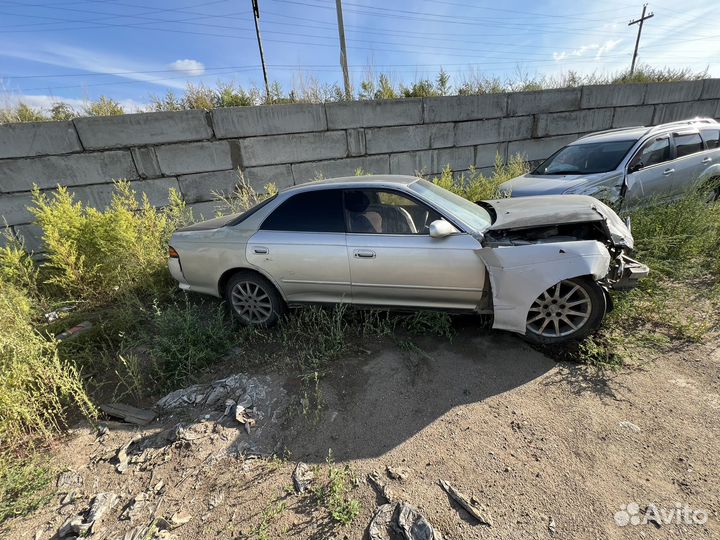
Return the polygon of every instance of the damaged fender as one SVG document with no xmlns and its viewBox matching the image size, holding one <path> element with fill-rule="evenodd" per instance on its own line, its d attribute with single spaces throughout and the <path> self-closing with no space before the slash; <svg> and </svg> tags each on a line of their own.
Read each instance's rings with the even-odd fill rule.
<svg viewBox="0 0 720 540">
<path fill-rule="evenodd" d="M 513 246 L 485 247 L 476 251 L 488 269 L 492 290 L 494 317 L 493 328 L 525 334 L 527 314 L 534 300 L 546 289 L 564 279 L 590 275 L 598 281 L 608 274 L 611 257 L 607 249 L 602 243 L 592 240 Z"/>
</svg>

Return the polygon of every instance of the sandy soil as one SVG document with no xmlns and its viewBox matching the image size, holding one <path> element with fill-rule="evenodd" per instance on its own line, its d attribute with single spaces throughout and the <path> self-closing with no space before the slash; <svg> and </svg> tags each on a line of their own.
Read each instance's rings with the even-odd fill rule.
<svg viewBox="0 0 720 540">
<path fill-rule="evenodd" d="M 720 473 L 716 464 L 720 437 L 720 343 L 699 345 L 604 376 L 582 367 L 553 362 L 514 337 L 501 334 L 477 335 L 465 328 L 450 344 L 429 338 L 415 340 L 422 352 L 403 350 L 386 341 L 363 343 L 367 352 L 339 363 L 333 374 L 322 380 L 311 402 L 319 397 L 323 408 L 302 412 L 306 397 L 299 382 L 272 375 L 273 386 L 289 403 L 284 423 L 266 427 L 259 443 L 228 418 L 215 428 L 220 411 L 198 420 L 198 411 L 180 412 L 144 429 L 114 424 L 101 441 L 91 427 L 80 427 L 52 450 L 55 463 L 77 473 L 83 484 L 58 490 L 77 492 L 77 499 L 63 506 L 61 493 L 35 514 L 6 523 L 3 538 L 52 538 L 67 517 L 86 510 L 94 494 L 112 490 L 120 500 L 94 528 L 91 538 L 122 538 L 128 531 L 149 526 L 157 517 L 166 519 L 172 536 L 179 538 L 277 537 L 362 538 L 380 499 L 365 481 L 367 474 L 377 470 L 398 497 L 416 507 L 443 536 L 451 538 L 720 538 Z M 298 459 L 316 467 L 317 484 L 324 478 L 330 448 L 337 464 L 348 463 L 358 480 L 350 495 L 361 503 L 361 514 L 347 526 L 336 525 L 314 495 L 293 493 L 291 475 Z M 671 523 L 618 526 L 615 517 L 629 502 L 673 512 L 677 504 L 708 513 L 706 524 L 685 523 L 675 514 Z M 469 497 L 473 496 L 490 516 L 493 526 L 480 525 L 437 485 L 443 478 Z M 131 463 L 122 475 L 116 471 L 116 450 L 135 436 L 148 444 L 145 462 Z M 254 459 L 247 449 L 262 451 L 276 444 L 286 447 L 286 459 Z M 181 420 L 185 422 L 187 440 L 170 441 L 163 431 Z M 391 480 L 385 476 L 386 465 L 410 469 L 406 480 Z M 173 528 L 171 517 L 179 512 L 192 516 L 188 522 Z M 127 512 L 134 498 L 142 492 L 146 500 Z M 133 519 L 118 519 L 125 511 Z"/>
</svg>

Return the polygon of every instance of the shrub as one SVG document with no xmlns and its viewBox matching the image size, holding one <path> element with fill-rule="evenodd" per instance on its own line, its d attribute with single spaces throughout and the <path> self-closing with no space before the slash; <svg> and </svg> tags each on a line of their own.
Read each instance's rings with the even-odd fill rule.
<svg viewBox="0 0 720 540">
<path fill-rule="evenodd" d="M 105 96 L 101 96 L 99 99 L 90 102 L 84 106 L 83 111 L 86 116 L 116 116 L 125 114 L 125 112 L 121 105 L 116 101 Z"/>
<path fill-rule="evenodd" d="M 43 464 L 39 464 L 37 459 L 30 459 L 23 461 L 11 460 L 6 456 L 0 455 L 0 523 L 10 518 L 25 515 L 40 507 L 52 498 L 52 494 L 46 489 L 51 481 L 51 470 Z"/>
<path fill-rule="evenodd" d="M 153 207 L 145 194 L 140 200 L 128 182 L 116 182 L 111 205 L 103 211 L 92 208 L 74 200 L 73 196 L 64 187 L 49 195 L 36 189 L 33 193 L 34 206 L 31 210 L 43 231 L 43 240 L 48 257 L 44 270 L 46 282 L 54 287 L 56 295 L 64 299 L 84 302 L 93 305 L 105 304 L 114 297 L 132 290 L 157 291 L 171 285 L 167 268 L 167 243 L 174 229 L 188 219 L 184 203 L 176 191 L 170 190 L 168 207 L 160 210 Z"/>
<path fill-rule="evenodd" d="M 493 199 L 504 196 L 500 191 L 499 187 L 502 182 L 525 173 L 529 170 L 527 164 L 522 156 L 516 155 L 511 157 L 508 163 L 504 163 L 498 153 L 493 171 L 488 178 L 472 166 L 468 173 L 461 173 L 457 176 L 448 165 L 439 177 L 435 177 L 432 181 L 439 186 L 474 202 L 481 200 Z"/>
</svg>

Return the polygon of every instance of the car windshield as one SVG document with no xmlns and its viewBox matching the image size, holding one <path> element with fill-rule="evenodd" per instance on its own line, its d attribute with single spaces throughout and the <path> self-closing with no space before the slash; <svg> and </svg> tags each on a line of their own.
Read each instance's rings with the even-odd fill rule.
<svg viewBox="0 0 720 540">
<path fill-rule="evenodd" d="M 538 166 L 532 173 L 536 175 L 572 175 L 602 173 L 616 169 L 630 149 L 635 144 L 637 140 L 624 140 L 620 141 L 574 144 L 564 147 Z"/>
<path fill-rule="evenodd" d="M 456 218 L 476 230 L 481 232 L 487 229 L 492 223 L 492 219 L 488 211 L 468 200 L 425 180 L 419 180 L 410 184 L 409 188 L 440 210 Z"/>
</svg>

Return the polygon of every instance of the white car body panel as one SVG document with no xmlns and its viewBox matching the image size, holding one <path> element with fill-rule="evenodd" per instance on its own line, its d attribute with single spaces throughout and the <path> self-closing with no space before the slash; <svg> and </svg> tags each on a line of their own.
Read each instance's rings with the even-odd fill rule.
<svg viewBox="0 0 720 540">
<path fill-rule="evenodd" d="M 546 289 L 564 279 L 588 275 L 597 280 L 601 279 L 608 273 L 611 257 L 606 247 L 595 241 L 570 242 L 484 248 L 478 251 L 489 272 L 493 297 L 494 317 L 493 328 L 525 333 L 527 312 L 533 301 Z"/>
</svg>

